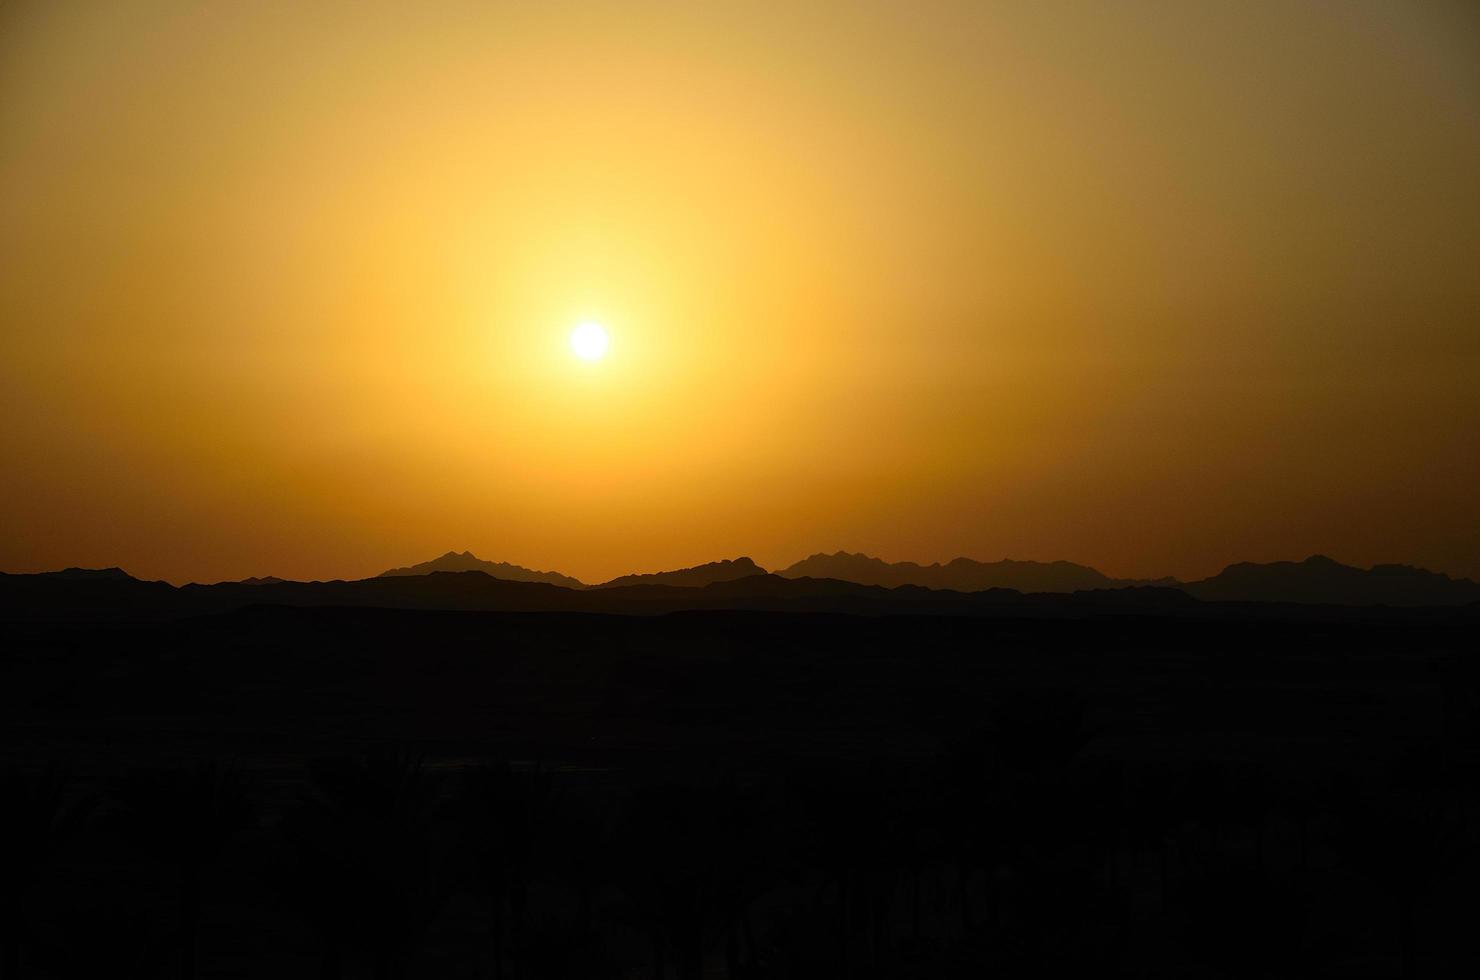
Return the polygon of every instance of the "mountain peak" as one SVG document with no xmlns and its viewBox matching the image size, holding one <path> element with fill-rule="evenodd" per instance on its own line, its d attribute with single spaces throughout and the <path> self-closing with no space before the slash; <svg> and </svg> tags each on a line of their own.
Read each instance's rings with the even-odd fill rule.
<svg viewBox="0 0 1480 980">
<path fill-rule="evenodd" d="M 831 555 L 815 554 L 775 573 L 786 578 L 832 579 L 891 588 L 911 586 L 966 592 L 1005 588 L 1026 592 L 1069 592 L 1108 588 L 1120 584 L 1092 568 L 1064 561 L 1050 563 L 1008 560 L 987 563 L 964 557 L 954 558 L 947 562 L 924 565 L 908 561 L 890 563 L 866 554 L 839 551 Z"/>
<path fill-rule="evenodd" d="M 733 559 L 725 559 L 687 568 L 655 573 L 624 575 L 601 584 L 595 588 L 609 588 L 636 585 L 664 585 L 686 587 L 702 587 L 718 582 L 725 582 L 747 577 L 767 574 L 765 570 L 746 555 Z"/>
<path fill-rule="evenodd" d="M 1351 605 L 1383 605 L 1406 606 L 1444 605 L 1480 601 L 1480 585 L 1467 579 L 1460 579 L 1409 565 L 1374 565 L 1370 570 L 1347 565 L 1318 553 L 1298 562 L 1282 561 L 1268 563 L 1240 562 L 1228 566 L 1215 576 L 1183 586 L 1189 593 L 1203 600 L 1288 602 Z"/>
<path fill-rule="evenodd" d="M 69 567 L 56 572 L 44 573 L 54 578 L 70 580 L 92 580 L 133 581 L 133 577 L 117 566 L 112 566 L 105 568 L 91 568 Z"/>
<path fill-rule="evenodd" d="M 459 552 L 450 551 L 430 561 L 384 571 L 379 577 L 394 577 L 427 575 L 437 572 L 463 572 L 478 571 L 495 578 L 510 581 L 541 582 L 574 589 L 585 588 L 584 584 L 577 579 L 556 572 L 535 570 L 504 562 L 495 562 L 479 559 L 470 551 Z"/>
</svg>

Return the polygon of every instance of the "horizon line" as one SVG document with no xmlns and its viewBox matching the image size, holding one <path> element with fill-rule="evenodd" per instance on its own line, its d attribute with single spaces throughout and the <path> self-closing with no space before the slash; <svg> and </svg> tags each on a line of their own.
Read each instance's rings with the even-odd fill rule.
<svg viewBox="0 0 1480 980">
<path fill-rule="evenodd" d="M 863 551 L 813 551 L 786 565 L 767 566 L 745 554 L 648 571 L 626 572 L 592 582 L 553 568 L 540 568 L 505 559 L 486 559 L 467 549 L 461 551 L 449 549 L 429 559 L 393 566 L 366 575 L 323 578 L 294 578 L 273 572 L 204 581 L 198 579 L 142 578 L 120 565 L 71 565 L 27 571 L 0 570 L 0 574 L 19 575 L 52 574 L 70 571 L 117 571 L 141 581 L 159 581 L 175 587 L 231 584 L 260 579 L 277 579 L 287 582 L 351 582 L 377 578 L 389 572 L 431 563 L 450 557 L 464 557 L 484 563 L 508 565 L 534 574 L 551 575 L 569 579 L 586 588 L 598 587 L 624 578 L 665 575 L 713 565 L 749 561 L 764 574 L 779 574 L 805 561 L 817 558 L 863 558 L 890 567 L 912 565 L 920 569 L 945 568 L 956 562 L 969 562 L 980 565 L 1020 564 L 1042 566 L 1065 565 L 1094 572 L 1116 583 L 1158 584 L 1171 582 L 1189 584 L 1214 577 L 1236 566 L 1300 565 L 1319 560 L 1365 572 L 1383 568 L 1409 568 L 1443 576 L 1455 581 L 1480 581 L 1469 576 L 1406 561 L 1381 561 L 1366 565 L 1340 560 L 1323 551 L 1314 552 L 1302 558 L 1277 558 L 1263 561 L 1246 559 L 1225 562 L 1213 573 L 1199 577 L 1184 578 L 1169 574 L 1154 576 L 1129 576 L 1112 574 L 1088 563 L 1067 559 L 998 558 L 984 559 L 962 555 L 926 563 L 910 559 L 889 560 Z"/>
</svg>

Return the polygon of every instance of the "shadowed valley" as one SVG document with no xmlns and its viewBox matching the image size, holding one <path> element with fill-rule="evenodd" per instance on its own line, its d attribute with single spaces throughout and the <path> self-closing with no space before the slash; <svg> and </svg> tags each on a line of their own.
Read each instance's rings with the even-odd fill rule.
<svg viewBox="0 0 1480 980">
<path fill-rule="evenodd" d="M 959 572 L 985 580 L 1105 586 L 1072 592 L 960 591 L 770 574 L 744 559 L 579 588 L 491 577 L 471 554 L 449 554 L 478 568 L 306 584 L 265 578 L 206 586 L 140 581 L 115 568 L 0 577 L 1 790 L 11 875 L 6 880 L 5 977 L 327 977 L 738 978 L 1097 974 L 1168 976 L 1434 975 L 1480 959 L 1461 908 L 1474 867 L 1480 740 L 1480 676 L 1470 655 L 1480 622 L 1471 584 L 1393 565 L 1362 571 L 1324 560 L 1232 568 L 1199 584 L 1126 586 L 1064 562 L 890 566 L 845 555 L 846 569 L 809 559 L 800 570 L 909 578 Z"/>
</svg>

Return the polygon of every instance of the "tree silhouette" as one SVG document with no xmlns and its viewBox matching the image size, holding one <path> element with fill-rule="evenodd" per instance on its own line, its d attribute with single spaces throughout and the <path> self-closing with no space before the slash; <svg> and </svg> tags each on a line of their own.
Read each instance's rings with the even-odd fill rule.
<svg viewBox="0 0 1480 980">
<path fill-rule="evenodd" d="M 507 945 L 513 945 L 515 975 L 522 971 L 522 952 L 527 940 L 529 893 L 538 863 L 547 847 L 557 796 L 551 775 L 538 768 L 522 769 L 490 765 L 465 769 L 457 812 L 460 825 L 463 875 L 489 902 L 492 976 L 503 980 Z"/>
<path fill-rule="evenodd" d="M 742 913 L 756 879 L 745 865 L 756 855 L 747 831 L 746 808 L 732 786 L 667 784 L 639 788 L 621 836 L 622 884 L 646 925 L 652 947 L 654 977 L 665 977 L 670 950 L 675 955 L 681 980 L 696 980 L 703 972 L 705 956 L 724 941 L 732 929 L 741 928 Z"/>
<path fill-rule="evenodd" d="M 387 753 L 361 759 L 321 762 L 310 769 L 313 788 L 301 809 L 284 823 L 291 858 L 280 878 L 284 892 L 323 941 L 322 977 L 341 977 L 346 956 L 352 949 L 370 957 L 377 980 L 404 977 L 411 954 L 418 948 L 431 921 L 448 897 L 439 870 L 435 867 L 427 835 L 436 791 L 419 758 L 405 753 Z"/>
<path fill-rule="evenodd" d="M 209 760 L 185 769 L 142 770 L 131 773 L 114 793 L 122 807 L 122 818 L 131 835 L 145 850 L 177 872 L 179 930 L 178 973 L 182 980 L 194 980 L 197 970 L 200 919 L 205 875 L 236 835 L 252 823 L 252 808 L 239 773 L 233 766 Z"/>
<path fill-rule="evenodd" d="M 1216 976 L 1245 977 L 1300 977 L 1309 975 L 1308 965 L 1303 960 L 1301 947 L 1304 913 L 1287 882 L 1272 879 L 1258 868 L 1234 866 L 1200 875 L 1186 883 L 1179 901 L 1185 959 Z"/>
<path fill-rule="evenodd" d="M 162 939 L 155 934 L 143 913 L 135 907 L 112 898 L 85 897 L 65 909 L 57 919 L 58 924 L 39 945 L 37 958 L 41 972 L 54 980 L 96 980 L 103 977 L 132 980 L 158 976 L 164 950 Z"/>
<path fill-rule="evenodd" d="M 39 880 L 55 855 L 75 838 L 96 806 L 93 797 L 69 797 L 67 779 L 61 767 L 53 764 L 37 771 L 17 767 L 0 770 L 0 977 L 10 980 L 20 976 L 27 913 Z"/>
<path fill-rule="evenodd" d="M 1336 843 L 1348 862 L 1367 876 L 1396 905 L 1396 930 L 1404 977 L 1418 977 L 1420 968 L 1419 908 L 1442 878 L 1456 866 L 1466 844 L 1465 811 L 1463 805 L 1464 780 L 1438 743 L 1419 743 L 1401 752 L 1390 769 L 1386 785 L 1376 790 L 1348 785 L 1341 802 Z"/>
<path fill-rule="evenodd" d="M 857 970 L 866 955 L 868 968 L 878 972 L 894 961 L 895 951 L 892 930 L 896 898 L 906 875 L 919 870 L 921 842 L 911 812 L 905 807 L 905 771 L 875 758 L 864 771 L 810 772 L 797 788 L 807 817 L 802 832 L 803 859 L 824 876 L 824 887 L 830 889 L 836 898 L 837 955 L 841 973 L 846 976 Z"/>
</svg>

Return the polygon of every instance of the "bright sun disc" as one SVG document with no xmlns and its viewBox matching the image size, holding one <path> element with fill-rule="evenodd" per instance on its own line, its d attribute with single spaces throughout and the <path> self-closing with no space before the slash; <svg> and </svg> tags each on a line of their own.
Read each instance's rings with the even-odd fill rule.
<svg viewBox="0 0 1480 980">
<path fill-rule="evenodd" d="M 579 324 L 573 331 L 570 338 L 571 346 L 577 356 L 585 360 L 594 361 L 604 356 L 609 346 L 609 338 L 607 332 L 600 324 L 590 321 Z"/>
</svg>

